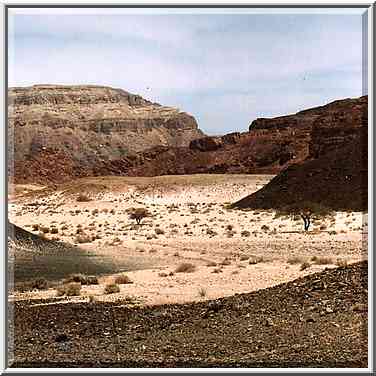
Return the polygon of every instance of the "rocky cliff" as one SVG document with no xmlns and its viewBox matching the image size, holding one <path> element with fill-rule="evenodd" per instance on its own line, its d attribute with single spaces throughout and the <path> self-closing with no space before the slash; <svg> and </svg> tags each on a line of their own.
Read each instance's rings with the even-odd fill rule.
<svg viewBox="0 0 376 376">
<path fill-rule="evenodd" d="M 301 111 L 295 114 L 273 118 L 256 119 L 251 124 L 248 132 L 237 132 L 215 137 L 203 137 L 191 141 L 188 147 L 173 148 L 169 147 L 159 147 L 119 160 L 113 160 L 96 168 L 93 175 L 114 174 L 123 174 L 135 176 L 148 176 L 170 174 L 216 173 L 259 173 L 276 174 L 294 164 L 299 164 L 308 159 L 317 158 L 320 153 L 337 148 L 341 149 L 343 145 L 351 141 L 357 134 L 360 124 L 366 124 L 367 117 L 363 109 L 367 107 L 367 97 L 355 99 L 348 99 L 336 101 L 323 106 Z"/>
<path fill-rule="evenodd" d="M 367 97 L 339 100 L 322 106 L 301 111 L 295 114 L 273 118 L 261 118 L 253 121 L 246 132 L 237 132 L 215 137 L 204 136 L 191 116 L 174 109 L 151 103 L 142 98 L 117 89 L 85 86 L 74 87 L 37 86 L 30 88 L 10 90 L 10 130 L 14 132 L 14 137 L 10 137 L 15 149 L 15 182 L 57 183 L 78 177 L 110 175 L 147 176 L 202 173 L 277 174 L 292 165 L 300 165 L 306 161 L 316 159 L 332 151 L 336 160 L 346 145 L 352 145 L 362 137 L 367 137 Z"/>
<path fill-rule="evenodd" d="M 312 124 L 311 136 L 308 145 L 308 154 L 305 160 L 290 166 L 279 174 L 260 190 L 234 204 L 233 207 L 275 209 L 306 202 L 315 202 L 336 210 L 367 210 L 368 181 L 368 151 L 367 147 L 368 127 L 368 97 L 364 96 L 356 99 L 348 99 L 334 102 L 326 107 L 320 107 L 321 114 L 315 118 Z"/>
<path fill-rule="evenodd" d="M 188 146 L 191 140 L 202 137 L 203 133 L 198 128 L 196 121 L 192 116 L 177 109 L 163 106 L 146 100 L 140 96 L 132 94 L 120 89 L 98 86 L 76 86 L 36 85 L 31 87 L 19 88 L 10 88 L 8 93 L 9 109 L 9 152 L 15 164 L 16 181 L 29 181 L 29 168 L 39 166 L 42 170 L 50 175 L 54 175 L 54 170 L 46 172 L 44 166 L 49 167 L 54 160 L 63 162 L 63 169 L 66 164 L 80 176 L 93 167 L 106 161 L 117 159 L 157 146 L 181 147 Z M 59 176 L 50 176 L 50 180 L 59 180 Z"/>
</svg>

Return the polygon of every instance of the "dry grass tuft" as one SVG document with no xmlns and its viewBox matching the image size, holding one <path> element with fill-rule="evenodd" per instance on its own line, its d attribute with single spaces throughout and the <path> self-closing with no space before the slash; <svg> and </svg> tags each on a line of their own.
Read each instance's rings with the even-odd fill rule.
<svg viewBox="0 0 376 376">
<path fill-rule="evenodd" d="M 205 288 L 201 287 L 200 287 L 198 291 L 199 296 L 201 297 L 205 297 L 207 294 L 207 292 Z"/>
</svg>

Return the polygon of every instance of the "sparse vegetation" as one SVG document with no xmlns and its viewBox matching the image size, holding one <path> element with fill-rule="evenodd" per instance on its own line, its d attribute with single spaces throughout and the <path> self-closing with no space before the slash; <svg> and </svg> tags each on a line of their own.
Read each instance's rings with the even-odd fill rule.
<svg viewBox="0 0 376 376">
<path fill-rule="evenodd" d="M 73 282 L 69 282 L 71 283 L 65 283 L 57 287 L 56 292 L 57 290 L 57 296 L 79 296 L 81 292 L 81 283 Z"/>
<path fill-rule="evenodd" d="M 29 281 L 16 283 L 15 288 L 16 291 L 23 292 L 37 290 L 46 290 L 49 288 L 49 284 L 47 280 L 44 278 L 36 278 L 36 279 Z"/>
<path fill-rule="evenodd" d="M 142 219 L 146 218 L 151 216 L 151 213 L 145 208 L 132 208 L 130 211 L 129 218 L 132 219 L 136 220 L 136 222 L 139 226 L 141 223 Z"/>
<path fill-rule="evenodd" d="M 104 290 L 104 294 L 108 295 L 109 294 L 119 293 L 120 292 L 120 288 L 118 284 L 114 283 L 108 283 L 107 285 L 106 283 Z"/>
<path fill-rule="evenodd" d="M 250 231 L 246 230 L 244 230 L 241 232 L 241 236 L 244 237 L 249 237 L 251 235 Z"/>
<path fill-rule="evenodd" d="M 308 262 L 306 261 L 302 263 L 300 267 L 300 270 L 303 271 L 311 267 L 311 264 Z"/>
<path fill-rule="evenodd" d="M 81 244 L 86 243 L 90 243 L 92 241 L 92 237 L 89 235 L 82 232 L 77 235 L 74 240 L 75 242 Z"/>
<path fill-rule="evenodd" d="M 76 201 L 79 202 L 87 202 L 91 201 L 91 198 L 85 194 L 81 193 L 77 196 Z"/>
<path fill-rule="evenodd" d="M 304 224 L 304 230 L 308 231 L 311 224 L 312 220 L 317 219 L 321 219 L 327 216 L 333 215 L 333 211 L 329 208 L 325 207 L 325 206 L 318 203 L 312 202 L 301 202 L 291 205 L 285 207 L 277 210 L 278 215 L 286 215 L 291 217 L 295 219 L 299 217 L 303 220 Z"/>
<path fill-rule="evenodd" d="M 116 275 L 114 280 L 115 284 L 129 284 L 133 283 L 130 278 L 126 275 L 125 274 Z"/>
<path fill-rule="evenodd" d="M 175 269 L 175 273 L 190 273 L 195 271 L 196 270 L 196 266 L 194 264 L 188 263 L 182 263 Z"/>
<path fill-rule="evenodd" d="M 82 274 L 73 274 L 64 281 L 67 283 L 72 282 L 76 282 L 81 284 L 82 285 L 97 285 L 99 284 L 98 279 L 96 276 L 89 276 Z"/>
<path fill-rule="evenodd" d="M 165 234 L 165 231 L 162 229 L 158 227 L 155 228 L 155 232 L 157 235 L 161 235 Z"/>
</svg>

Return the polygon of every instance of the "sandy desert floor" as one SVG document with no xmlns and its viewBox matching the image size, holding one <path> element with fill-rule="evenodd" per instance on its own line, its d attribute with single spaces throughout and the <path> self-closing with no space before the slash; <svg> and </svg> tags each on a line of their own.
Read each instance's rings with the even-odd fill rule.
<svg viewBox="0 0 376 376">
<path fill-rule="evenodd" d="M 82 179 L 50 189 L 28 185 L 10 187 L 9 206 L 9 218 L 15 224 L 31 232 L 53 239 L 77 245 L 99 260 L 111 260 L 116 267 L 112 274 L 99 276 L 100 285 L 82 286 L 81 296 L 68 298 L 75 301 L 88 301 L 90 296 L 99 301 L 117 300 L 127 298 L 142 305 L 154 305 L 207 300 L 266 288 L 345 263 L 351 263 L 367 259 L 367 216 L 361 212 L 345 213 L 338 212 L 334 216 L 314 220 L 309 232 L 303 232 L 303 224 L 300 218 L 277 217 L 275 212 L 229 209 L 229 204 L 259 189 L 273 177 L 262 175 L 193 175 L 146 178 L 108 177 Z M 40 298 L 50 301 L 68 301 L 56 297 L 56 290 L 51 288 L 45 291 L 15 292 L 10 296 L 10 300 L 38 299 L 38 304 L 50 304 L 41 302 Z M 133 283 L 120 285 L 120 293 L 104 294 L 104 285 L 121 272 L 126 273 Z M 152 215 L 142 220 L 140 226 L 130 219 L 128 208 L 146 207 Z M 193 264 L 191 272 L 176 272 L 183 263 Z M 88 197 L 90 201 L 80 202 L 76 199 L 80 194 Z"/>
</svg>

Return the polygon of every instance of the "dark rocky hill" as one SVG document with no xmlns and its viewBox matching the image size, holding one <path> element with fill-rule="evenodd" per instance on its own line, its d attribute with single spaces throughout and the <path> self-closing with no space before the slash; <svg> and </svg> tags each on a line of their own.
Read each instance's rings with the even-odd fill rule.
<svg viewBox="0 0 376 376">
<path fill-rule="evenodd" d="M 271 208 L 275 209 L 306 202 L 312 202 L 319 203 L 336 210 L 366 210 L 368 190 L 367 178 L 368 174 L 368 151 L 367 147 L 368 125 L 368 98 L 365 96 L 358 99 L 334 102 L 328 113 L 323 113 L 315 119 L 312 128 L 308 156 L 303 162 L 292 165 L 269 182 L 265 187 L 251 195 L 246 197 L 234 204 L 234 207 L 247 208 Z"/>
</svg>

